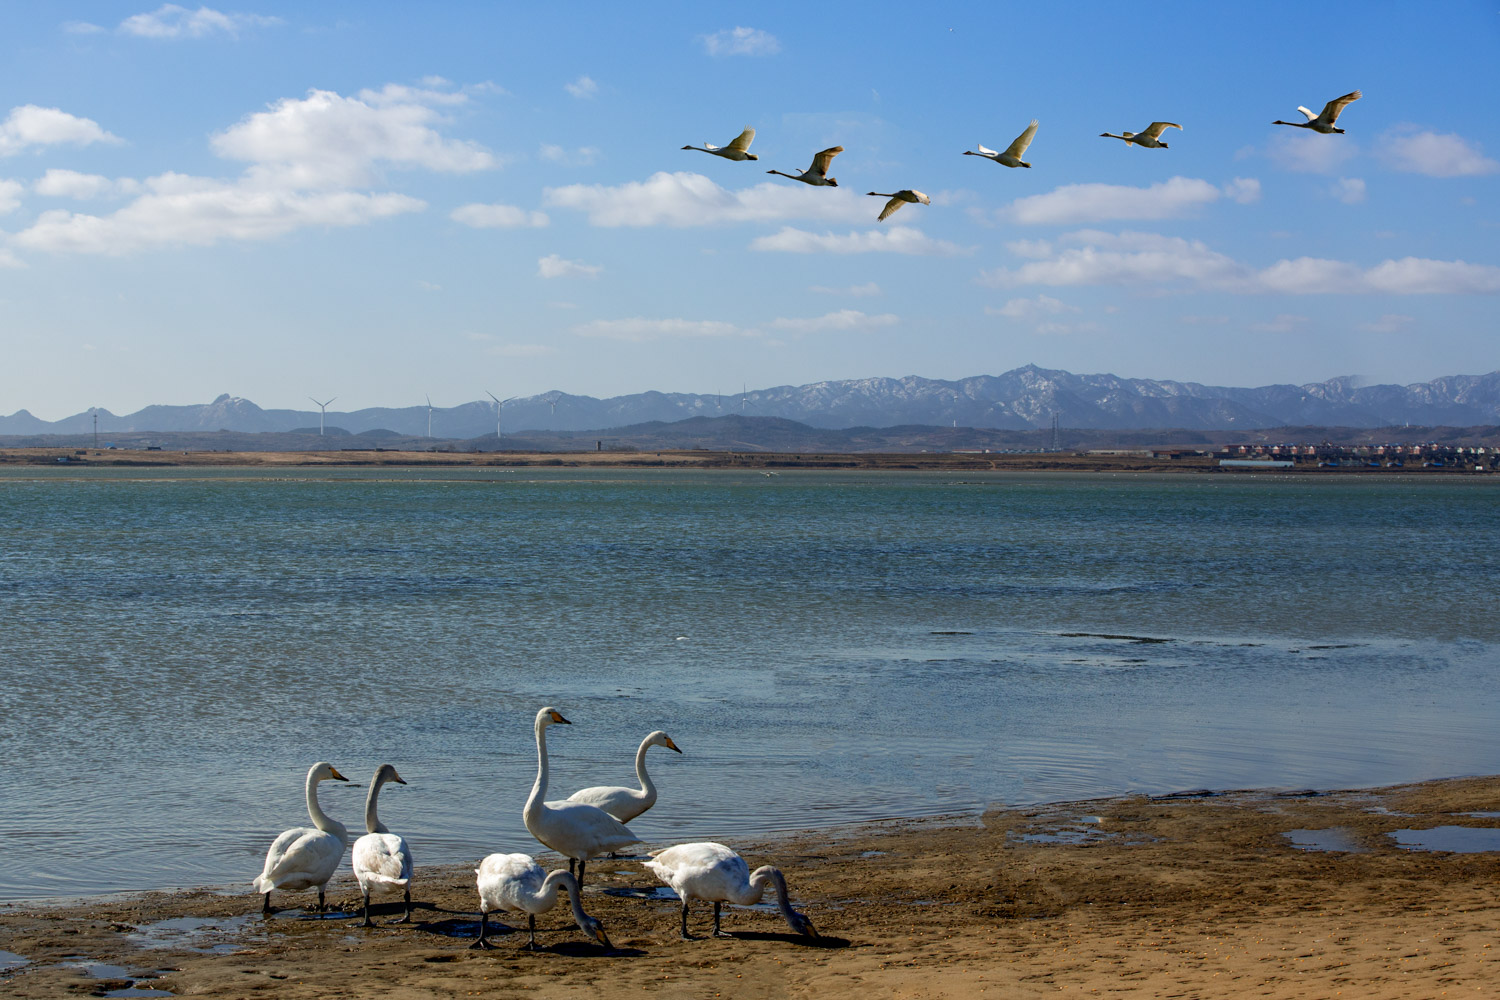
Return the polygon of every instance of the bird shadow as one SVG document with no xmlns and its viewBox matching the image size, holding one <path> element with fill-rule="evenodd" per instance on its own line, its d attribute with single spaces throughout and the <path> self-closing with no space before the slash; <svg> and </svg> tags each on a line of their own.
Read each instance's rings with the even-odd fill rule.
<svg viewBox="0 0 1500 1000">
<path fill-rule="evenodd" d="M 815 949 L 841 949 L 850 947 L 852 942 L 845 938 L 822 935 L 814 937 L 786 932 L 752 932 L 731 932 L 731 938 L 744 941 L 755 941 L 780 942 Z"/>
</svg>

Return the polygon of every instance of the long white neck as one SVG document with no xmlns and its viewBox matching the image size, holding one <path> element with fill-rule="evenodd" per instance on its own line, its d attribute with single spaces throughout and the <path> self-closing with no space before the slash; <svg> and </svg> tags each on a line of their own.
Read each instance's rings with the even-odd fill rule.
<svg viewBox="0 0 1500 1000">
<path fill-rule="evenodd" d="M 586 915 L 582 908 L 578 883 L 575 877 L 569 872 L 558 870 L 547 875 L 538 894 L 538 898 L 548 910 L 554 905 L 558 889 L 562 888 L 566 891 L 575 921 L 581 929 L 585 929 Z"/>
<path fill-rule="evenodd" d="M 648 775 L 645 765 L 647 750 L 651 744 L 649 736 L 639 747 L 635 760 L 635 768 L 637 777 L 641 785 L 641 799 L 645 804 L 645 808 L 650 808 L 657 799 L 657 790 Z"/>
<path fill-rule="evenodd" d="M 348 839 L 347 829 L 341 824 L 326 815 L 322 810 L 319 804 L 317 794 L 317 785 L 320 780 L 309 773 L 306 784 L 306 802 L 309 816 L 314 826 L 320 830 L 334 834 L 347 843 Z"/>
<path fill-rule="evenodd" d="M 760 902 L 768 884 L 774 884 L 777 897 L 777 905 L 783 916 L 790 923 L 791 919 L 787 914 L 794 914 L 789 901 L 785 880 L 780 870 L 770 866 L 763 866 L 752 873 L 747 886 L 748 890 L 744 898 L 734 900 L 740 905 L 753 905 Z"/>
<path fill-rule="evenodd" d="M 775 174 L 792 179 L 802 179 L 800 175 L 795 175 L 789 174 L 776 170 L 771 170 L 767 173 Z"/>
<path fill-rule="evenodd" d="M 380 822 L 377 815 L 377 799 L 381 788 L 387 779 L 383 775 L 372 782 L 367 794 L 364 813 L 365 827 L 368 833 L 390 833 L 389 829 Z"/>
<path fill-rule="evenodd" d="M 549 767 L 545 736 L 546 723 L 540 717 L 535 724 L 535 735 L 538 757 L 538 773 L 532 790 L 523 810 L 523 820 L 529 825 L 539 817 L 543 806 L 549 779 Z"/>
</svg>

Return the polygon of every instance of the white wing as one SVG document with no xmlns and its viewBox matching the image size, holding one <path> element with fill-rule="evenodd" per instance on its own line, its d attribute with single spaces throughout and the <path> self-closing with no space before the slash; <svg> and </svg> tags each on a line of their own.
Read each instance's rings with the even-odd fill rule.
<svg viewBox="0 0 1500 1000">
<path fill-rule="evenodd" d="M 833 158 L 845 149 L 841 146 L 836 146 L 821 151 L 815 155 L 810 171 L 819 175 L 825 175 L 830 167 Z"/>
<path fill-rule="evenodd" d="M 1033 140 L 1038 127 L 1038 120 L 1033 119 L 1028 128 L 1006 149 L 1006 155 L 1018 158 L 1022 156 Z"/>
<path fill-rule="evenodd" d="M 497 853 L 485 857 L 476 871 L 478 890 L 484 912 L 501 909 L 513 912 L 521 909 L 521 900 L 528 896 L 534 897 L 540 890 L 545 876 L 541 868 L 530 855 L 518 853 L 513 854 Z"/>
<path fill-rule="evenodd" d="M 997 151 L 990 149 L 982 144 L 977 145 L 978 152 L 984 155 L 992 157 L 999 155 Z"/>
<path fill-rule="evenodd" d="M 263 872 L 253 883 L 258 892 L 268 892 L 274 889 L 298 890 L 326 883 L 333 874 L 342 858 L 346 846 L 343 840 L 333 834 L 315 828 L 307 827 L 288 830 L 279 835 L 268 852 Z"/>
<path fill-rule="evenodd" d="M 709 151 L 712 152 L 720 150 L 722 147 L 710 143 L 705 140 L 704 143 L 704 148 Z"/>
<path fill-rule="evenodd" d="M 1336 122 L 1343 109 L 1350 103 L 1362 97 L 1362 92 L 1357 90 L 1328 102 L 1323 109 L 1321 117 L 1330 125 Z"/>
<path fill-rule="evenodd" d="M 900 208 L 905 203 L 903 199 L 898 196 L 890 198 L 879 215 L 877 221 L 883 221 Z"/>
<path fill-rule="evenodd" d="M 747 151 L 755 137 L 756 133 L 756 129 L 747 127 L 742 133 L 728 144 L 727 149 L 742 152 Z"/>
<path fill-rule="evenodd" d="M 1139 134 L 1146 138 L 1154 140 L 1159 138 L 1166 128 L 1175 128 L 1181 130 L 1182 126 L 1174 123 L 1166 122 L 1153 122 L 1146 130 Z"/>
<path fill-rule="evenodd" d="M 657 853 L 644 864 L 683 898 L 724 901 L 732 899 L 735 890 L 748 886 L 749 868 L 740 856 L 723 844 L 706 842 L 678 845 Z"/>
<path fill-rule="evenodd" d="M 620 822 L 626 823 L 647 810 L 646 795 L 640 790 L 622 786 L 596 786 L 579 790 L 568 797 L 567 801 L 592 805 L 602 810 Z"/>
<path fill-rule="evenodd" d="M 398 889 L 405 887 L 412 877 L 412 861 L 410 851 L 403 837 L 395 834 L 372 833 L 360 837 L 354 844 L 352 854 L 352 867 L 361 887 L 368 890 L 372 886 Z"/>
</svg>

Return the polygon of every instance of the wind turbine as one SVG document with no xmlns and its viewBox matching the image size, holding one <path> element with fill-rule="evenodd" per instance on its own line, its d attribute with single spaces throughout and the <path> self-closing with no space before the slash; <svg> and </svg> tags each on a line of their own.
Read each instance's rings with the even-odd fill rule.
<svg viewBox="0 0 1500 1000">
<path fill-rule="evenodd" d="M 333 396 L 328 402 L 319 402 L 314 398 L 309 396 L 308 398 L 320 407 L 320 436 L 324 436 L 324 425 L 326 414 L 326 406 L 330 404 L 338 398 Z"/>
<path fill-rule="evenodd" d="M 501 436 L 502 429 L 503 401 L 487 390 L 486 393 L 496 404 L 496 416 L 497 420 L 496 427 L 497 445 Z"/>
<path fill-rule="evenodd" d="M 432 414 L 433 408 L 430 399 L 430 395 L 426 395 L 427 409 L 427 437 L 432 439 Z"/>
</svg>

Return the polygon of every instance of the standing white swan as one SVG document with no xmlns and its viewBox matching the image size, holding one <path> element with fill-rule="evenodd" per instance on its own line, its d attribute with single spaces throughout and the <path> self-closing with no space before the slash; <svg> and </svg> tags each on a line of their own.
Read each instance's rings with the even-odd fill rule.
<svg viewBox="0 0 1500 1000">
<path fill-rule="evenodd" d="M 748 149 L 755 137 L 756 131 L 753 127 L 748 127 L 725 147 L 720 147 L 705 141 L 703 147 L 696 147 L 689 145 L 682 146 L 682 150 L 698 150 L 735 161 L 758 160 L 758 155 L 748 153 Z"/>
<path fill-rule="evenodd" d="M 534 726 L 539 765 L 538 776 L 523 811 L 523 820 L 529 832 L 545 846 L 569 858 L 578 862 L 577 882 L 582 885 L 587 859 L 602 853 L 615 851 L 640 841 L 627 827 L 598 807 L 584 803 L 567 801 L 544 802 L 549 776 L 549 765 L 544 730 L 551 724 L 571 724 L 554 708 L 544 707 L 537 714 Z"/>
<path fill-rule="evenodd" d="M 759 903 L 768 885 L 774 883 L 781 914 L 793 932 L 813 937 L 818 936 L 810 920 L 792 908 L 788 898 L 785 880 L 780 870 L 765 865 L 750 873 L 744 859 L 731 849 L 719 843 L 706 842 L 678 845 L 653 854 L 653 859 L 644 863 L 682 899 L 680 935 L 684 939 L 692 939 L 687 930 L 688 903 L 693 898 L 714 903 L 714 936 L 730 936 L 720 930 L 720 911 L 723 902 L 746 906 Z"/>
<path fill-rule="evenodd" d="M 905 204 L 909 203 L 926 205 L 930 204 L 930 198 L 922 192 L 910 189 L 904 189 L 890 194 L 868 192 L 867 195 L 888 198 L 889 200 L 879 215 L 877 221 L 883 221 Z"/>
<path fill-rule="evenodd" d="M 647 773 L 645 766 L 646 752 L 652 746 L 662 746 L 682 754 L 680 750 L 665 731 L 654 731 L 643 740 L 638 749 L 635 760 L 635 771 L 642 788 L 636 789 L 623 786 L 596 786 L 582 789 L 569 796 L 567 801 L 584 803 L 596 806 L 621 822 L 626 823 L 650 809 L 657 801 L 657 789 Z"/>
<path fill-rule="evenodd" d="M 981 144 L 977 147 L 978 151 L 965 151 L 963 155 L 976 155 L 988 158 L 1002 165 L 1013 168 L 1029 168 L 1033 165 L 1020 159 L 1035 137 L 1039 123 L 1037 119 L 1032 119 L 1027 129 L 1023 131 L 1003 153 L 989 149 Z"/>
<path fill-rule="evenodd" d="M 796 175 L 788 174 L 773 169 L 767 172 L 816 186 L 838 186 L 835 178 L 826 176 L 834 157 L 845 150 L 842 146 L 836 146 L 821 151 L 815 155 L 811 165 L 807 170 L 801 171 Z"/>
<path fill-rule="evenodd" d="M 1335 127 L 1336 120 L 1347 105 L 1362 98 L 1362 92 L 1357 90 L 1327 102 L 1320 114 L 1316 115 L 1308 108 L 1301 106 L 1297 109 L 1307 117 L 1307 122 L 1286 122 L 1278 120 L 1271 124 L 1286 125 L 1310 129 L 1325 134 L 1345 134 L 1345 129 Z"/>
<path fill-rule="evenodd" d="M 262 913 L 271 913 L 270 895 L 273 890 L 297 891 L 317 887 L 319 911 L 325 908 L 325 886 L 336 870 L 348 845 L 348 834 L 345 827 L 325 814 L 320 808 L 317 797 L 317 784 L 324 780 L 348 781 L 330 763 L 318 762 L 308 772 L 305 791 L 307 811 L 314 826 L 289 829 L 279 835 L 269 849 L 263 871 L 252 883 L 257 892 L 265 894 Z"/>
<path fill-rule="evenodd" d="M 535 915 L 550 910 L 556 905 L 559 886 L 566 890 L 575 921 L 583 932 L 606 948 L 612 947 L 600 921 L 582 911 L 579 884 L 572 874 L 559 870 L 544 875 L 543 870 L 530 855 L 495 853 L 484 858 L 476 872 L 481 908 L 481 922 L 478 940 L 469 947 L 479 949 L 494 948 L 487 938 L 489 913 L 494 910 L 527 913 L 529 940 L 525 948 L 536 951 Z"/>
<path fill-rule="evenodd" d="M 1152 123 L 1143 131 L 1139 133 L 1125 132 L 1121 134 L 1101 133 L 1099 137 L 1110 137 L 1124 140 L 1127 145 L 1139 145 L 1146 148 L 1169 148 L 1168 143 L 1160 141 L 1160 137 L 1166 128 L 1175 128 L 1182 131 L 1182 126 L 1174 123 L 1157 121 Z"/>
<path fill-rule="evenodd" d="M 365 824 L 368 832 L 355 841 L 352 852 L 352 867 L 363 894 L 364 927 L 372 926 L 369 908 L 372 893 L 381 896 L 402 893 L 405 906 L 405 915 L 394 923 L 410 922 L 412 912 L 410 890 L 413 867 L 412 855 L 404 838 L 391 832 L 379 819 L 377 813 L 377 799 L 381 788 L 386 782 L 406 783 L 391 764 L 382 764 L 375 773 L 370 785 L 365 804 Z"/>
</svg>

